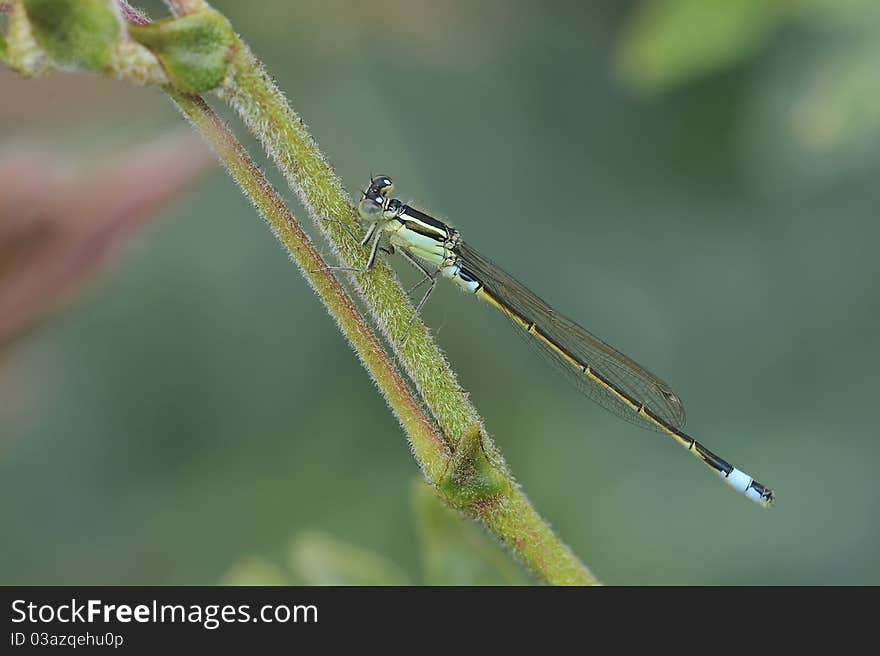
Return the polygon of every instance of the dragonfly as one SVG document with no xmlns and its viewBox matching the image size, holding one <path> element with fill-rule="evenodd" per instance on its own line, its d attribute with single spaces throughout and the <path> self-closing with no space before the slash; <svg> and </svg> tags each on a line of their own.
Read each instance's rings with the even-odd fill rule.
<svg viewBox="0 0 880 656">
<path fill-rule="evenodd" d="M 475 295 L 500 311 L 536 349 L 541 356 L 556 366 L 577 389 L 606 409 L 634 424 L 668 435 L 717 474 L 731 487 L 764 507 L 769 507 L 775 498 L 772 490 L 715 454 L 683 431 L 685 413 L 682 401 L 667 383 L 550 306 L 536 294 L 463 240 L 455 228 L 391 196 L 395 183 L 386 175 L 373 176 L 358 205 L 359 215 L 369 226 L 360 244 L 370 252 L 363 268 L 335 267 L 368 272 L 375 263 L 382 242 L 389 253 L 398 251 L 425 275 L 418 285 L 429 283 L 426 291 L 416 306 L 414 315 L 419 312 L 433 290 L 439 276 L 449 279 L 465 292 Z"/>
</svg>

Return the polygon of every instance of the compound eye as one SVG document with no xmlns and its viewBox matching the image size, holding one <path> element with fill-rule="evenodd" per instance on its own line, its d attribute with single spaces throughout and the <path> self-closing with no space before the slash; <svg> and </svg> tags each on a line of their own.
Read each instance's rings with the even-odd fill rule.
<svg viewBox="0 0 880 656">
<path fill-rule="evenodd" d="M 370 190 L 384 197 L 385 197 L 392 192 L 394 188 L 394 184 L 390 177 L 384 175 L 380 175 L 372 178 L 370 185 Z"/>
<path fill-rule="evenodd" d="M 382 217 L 384 206 L 384 200 L 381 196 L 370 194 L 366 194 L 358 204 L 358 210 L 359 214 L 364 221 L 374 222 Z"/>
</svg>

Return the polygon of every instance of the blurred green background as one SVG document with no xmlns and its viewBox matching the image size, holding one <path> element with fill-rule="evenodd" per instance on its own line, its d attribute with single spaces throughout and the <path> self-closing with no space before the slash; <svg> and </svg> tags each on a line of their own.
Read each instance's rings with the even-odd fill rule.
<svg viewBox="0 0 880 656">
<path fill-rule="evenodd" d="M 604 582 L 625 584 L 880 584 L 880 546 L 876 374 L 880 361 L 880 264 L 877 257 L 880 154 L 880 12 L 870 0 L 584 2 L 280 0 L 245 3 L 215 0 L 288 95 L 350 191 L 364 184 L 370 172 L 392 174 L 401 197 L 454 223 L 470 241 L 554 305 L 671 382 L 689 409 L 688 432 L 778 492 L 778 506 L 765 512 L 729 490 L 667 438 L 625 423 L 587 401 L 538 360 L 501 317 L 444 283 L 423 311 L 524 489 L 563 538 Z M 147 230 L 134 250 L 65 312 L 14 345 L 0 380 L 0 581 L 5 584 L 210 584 L 251 559 L 284 564 L 290 538 L 319 533 L 382 555 L 407 581 L 424 582 L 411 482 L 418 471 L 400 429 L 325 311 L 231 181 L 219 168 Z M 29 98 L 34 109 L 8 114 L 0 126 L 2 142 L 37 139 L 85 159 L 180 127 L 182 120 L 160 92 L 93 78 L 58 75 L 26 82 L 5 71 L 0 78 L 2 98 Z M 394 262 L 406 281 L 417 279 L 398 256 Z M 157 18 L 161 4 L 142 4 Z"/>
</svg>

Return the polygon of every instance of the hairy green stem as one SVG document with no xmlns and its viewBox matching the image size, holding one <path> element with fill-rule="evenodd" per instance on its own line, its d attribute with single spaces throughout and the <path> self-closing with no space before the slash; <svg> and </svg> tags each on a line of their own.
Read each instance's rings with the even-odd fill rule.
<svg viewBox="0 0 880 656">
<path fill-rule="evenodd" d="M 430 410 L 454 454 L 448 470 L 440 477 L 431 476 L 424 462 L 421 466 L 444 499 L 450 504 L 482 522 L 536 574 L 548 583 L 581 585 L 598 583 L 594 577 L 537 513 L 515 481 L 501 455 L 485 431 L 481 418 L 425 325 L 415 316 L 411 301 L 391 268 L 380 260 L 369 272 L 353 274 L 356 288 Z M 270 155 L 345 265 L 363 268 L 367 254 L 350 235 L 363 233 L 347 192 L 297 115 L 246 44 L 236 37 L 226 82 L 218 93 L 232 106 Z M 208 10 L 209 4 L 200 0 L 166 0 L 175 13 Z"/>
<path fill-rule="evenodd" d="M 326 265 L 304 231 L 234 136 L 201 98 L 166 88 L 167 92 L 215 150 L 234 178 L 299 266 L 303 274 L 321 298 L 369 372 L 409 437 L 416 458 L 430 482 L 450 481 L 456 464 L 442 438 L 423 411 L 354 304 L 335 277 L 326 270 Z M 595 579 L 543 521 L 512 480 L 499 477 L 498 494 L 478 495 L 473 503 L 454 504 L 480 520 L 518 555 L 532 570 L 549 583 L 581 585 L 596 583 Z M 464 480 L 463 488 L 471 487 L 475 478 L 470 470 L 462 477 L 453 480 Z M 454 490 L 441 486 L 441 491 L 454 498 Z M 479 450 L 479 432 L 475 432 L 475 450 Z M 459 455 L 464 451 L 460 444 Z"/>
<path fill-rule="evenodd" d="M 295 113 L 246 45 L 239 43 L 231 62 L 231 69 L 220 95 L 231 105 L 264 146 L 291 186 L 298 194 L 320 230 L 329 240 L 342 262 L 349 267 L 363 267 L 367 260 L 367 253 L 349 234 L 364 234 L 347 192 L 307 131 L 300 117 Z M 438 348 L 415 311 L 409 297 L 393 270 L 380 258 L 369 273 L 350 274 L 357 289 L 452 446 L 475 424 L 481 424 L 478 412 L 470 402 L 443 354 Z"/>
<path fill-rule="evenodd" d="M 242 190 L 285 247 L 342 331 L 377 385 L 409 437 L 414 451 L 427 476 L 435 478 L 445 470 L 449 456 L 444 442 L 375 337 L 366 321 L 338 281 L 326 268 L 326 264 L 297 220 L 230 130 L 201 97 L 182 93 L 170 87 L 164 87 L 167 93 L 213 149 Z"/>
</svg>

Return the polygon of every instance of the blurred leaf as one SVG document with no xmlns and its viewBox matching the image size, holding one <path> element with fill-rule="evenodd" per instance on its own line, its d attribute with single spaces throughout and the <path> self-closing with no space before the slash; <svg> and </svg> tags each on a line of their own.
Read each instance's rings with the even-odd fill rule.
<svg viewBox="0 0 880 656">
<path fill-rule="evenodd" d="M 445 505 L 428 485 L 419 478 L 413 485 L 412 496 L 422 551 L 425 581 L 426 585 L 527 585 L 529 581 L 517 564 L 480 528 Z"/>
<path fill-rule="evenodd" d="M 316 531 L 310 531 L 302 534 L 292 542 L 289 553 L 290 566 L 296 576 L 306 585 L 409 585 L 410 581 L 404 572 L 392 562 L 383 556 L 367 549 L 340 541 L 326 534 Z"/>
<path fill-rule="evenodd" d="M 0 346 L 40 319 L 74 292 L 127 242 L 140 226 L 156 216 L 159 207 L 179 194 L 213 159 L 202 143 L 189 135 L 177 135 L 132 148 L 114 162 L 98 170 L 69 173 L 62 172 L 62 164 L 55 154 L 17 147 L 0 156 Z"/>
<path fill-rule="evenodd" d="M 808 54 L 798 50 L 765 70 L 760 78 L 744 121 L 746 129 L 743 144 L 751 177 L 756 185 L 777 188 L 796 186 L 813 188 L 861 169 L 874 158 L 880 144 L 880 86 L 877 82 L 877 63 L 880 59 L 880 22 L 875 21 L 838 36 L 836 40 Z"/>
<path fill-rule="evenodd" d="M 58 63 L 98 72 L 108 65 L 114 46 L 119 39 L 121 28 L 116 12 L 109 0 L 22 0 L 29 19 L 33 36 L 42 48 Z"/>
<path fill-rule="evenodd" d="M 619 40 L 617 58 L 619 73 L 627 84 L 642 92 L 660 92 L 732 66 L 753 55 L 764 43 L 781 14 L 779 2 L 772 0 L 643 0 L 630 17 Z"/>
<path fill-rule="evenodd" d="M 291 577 L 274 564 L 266 560 L 254 557 L 244 559 L 235 564 L 221 580 L 221 585 L 252 586 L 284 586 L 293 584 Z"/>
<path fill-rule="evenodd" d="M 823 28 L 834 27 L 857 27 L 876 20 L 880 14 L 880 4 L 874 0 L 799 0 L 791 5 L 793 15 L 803 18 L 806 22 Z"/>
</svg>

